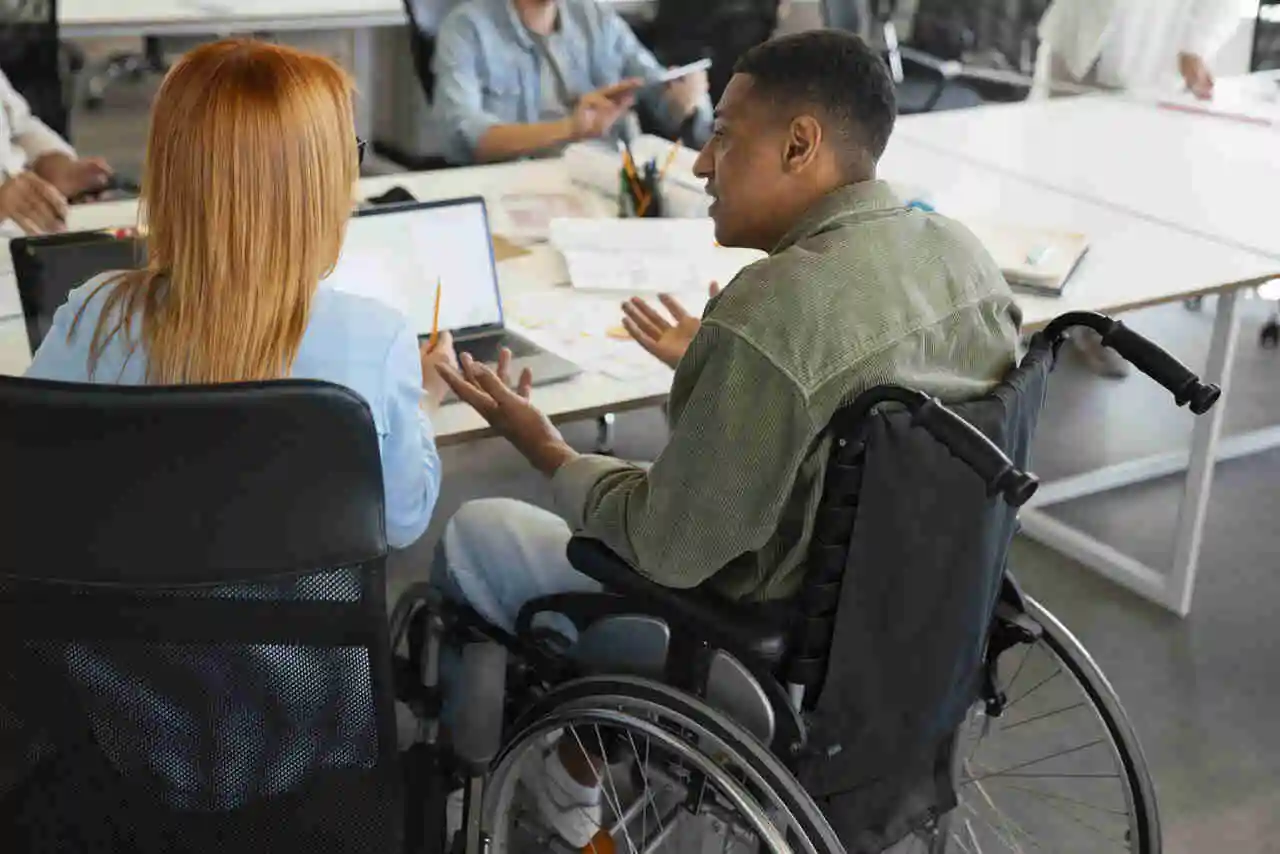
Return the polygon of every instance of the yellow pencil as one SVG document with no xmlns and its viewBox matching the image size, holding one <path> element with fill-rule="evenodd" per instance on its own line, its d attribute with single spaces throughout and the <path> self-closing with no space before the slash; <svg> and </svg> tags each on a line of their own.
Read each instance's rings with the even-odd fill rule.
<svg viewBox="0 0 1280 854">
<path fill-rule="evenodd" d="M 677 141 L 672 143 L 667 156 L 662 167 L 659 172 L 659 184 L 662 181 L 672 165 L 681 147 L 681 143 Z"/>
<path fill-rule="evenodd" d="M 442 289 L 442 285 L 440 277 L 438 277 L 433 315 L 433 320 L 431 333 L 429 341 L 429 349 L 434 350 L 437 342 L 439 327 L 439 318 Z"/>
<path fill-rule="evenodd" d="M 645 199 L 646 195 L 642 186 L 636 169 L 629 150 L 624 148 L 623 153 L 623 162 L 624 170 L 632 187 L 634 200 L 638 208 L 642 205 L 646 205 Z"/>
</svg>

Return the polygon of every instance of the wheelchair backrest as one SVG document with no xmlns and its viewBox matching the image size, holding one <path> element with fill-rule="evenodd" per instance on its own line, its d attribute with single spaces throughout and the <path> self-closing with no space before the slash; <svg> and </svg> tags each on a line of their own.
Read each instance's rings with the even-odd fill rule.
<svg viewBox="0 0 1280 854">
<path fill-rule="evenodd" d="M 900 778 L 910 770 L 930 781 L 975 698 L 984 645 L 1016 523 L 1016 512 L 1000 498 L 988 495 L 981 479 L 901 410 L 881 409 L 856 424 L 833 419 L 833 444 L 814 532 L 802 601 L 804 614 L 796 623 L 782 677 L 806 688 L 806 704 L 811 720 L 809 760 L 801 768 L 806 788 L 818 798 L 876 788 L 880 791 L 840 810 L 851 821 L 882 827 L 910 798 L 903 790 L 919 782 Z M 950 407 L 986 435 L 1020 467 L 1025 467 L 1054 356 L 1051 345 L 1038 342 L 1017 368 L 985 397 Z M 873 813 L 882 807 L 885 814 L 853 814 L 859 807 Z"/>
</svg>

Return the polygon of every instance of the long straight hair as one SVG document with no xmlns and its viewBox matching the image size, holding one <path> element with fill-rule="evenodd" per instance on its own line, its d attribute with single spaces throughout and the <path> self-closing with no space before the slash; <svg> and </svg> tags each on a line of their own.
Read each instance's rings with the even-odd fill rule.
<svg viewBox="0 0 1280 854">
<path fill-rule="evenodd" d="M 146 264 L 103 285 L 109 287 L 90 346 L 90 375 L 113 336 L 122 335 L 131 352 L 141 345 L 147 358 L 146 381 L 155 384 L 210 383 L 279 378 L 289 373 L 303 339 L 318 281 L 336 266 L 353 201 L 358 169 L 350 77 L 330 59 L 288 48 L 246 40 L 225 40 L 199 47 L 183 57 L 164 78 L 152 110 L 138 221 L 146 236 Z M 135 317 L 141 322 L 138 339 L 133 338 Z"/>
</svg>

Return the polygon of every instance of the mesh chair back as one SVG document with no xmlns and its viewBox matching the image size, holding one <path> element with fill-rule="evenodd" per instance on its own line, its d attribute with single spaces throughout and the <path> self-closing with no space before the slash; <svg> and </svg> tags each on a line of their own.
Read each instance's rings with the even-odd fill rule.
<svg viewBox="0 0 1280 854">
<path fill-rule="evenodd" d="M 981 479 L 901 410 L 882 410 L 854 424 L 846 414 L 832 421 L 834 444 L 815 527 L 802 605 L 783 672 L 786 681 L 806 685 L 812 750 L 800 770 L 807 790 L 818 798 L 850 851 L 880 851 L 896 840 L 911 821 L 954 804 L 949 754 L 954 734 L 977 695 L 982 652 L 1015 527 L 1015 511 L 1000 498 L 988 496 Z M 1025 467 L 1054 356 L 1048 345 L 1037 345 L 998 387 L 983 398 L 951 407 L 990 438 L 1018 467 Z"/>
<path fill-rule="evenodd" d="M 0 378 L 0 464 L 14 499 L 0 516 L 0 826 L 6 851 L 235 851 L 386 852 L 399 850 L 402 826 L 383 593 L 385 549 L 380 453 L 368 406 L 351 391 L 323 383 L 289 382 L 185 388 L 120 388 Z"/>
<path fill-rule="evenodd" d="M 27 99 L 33 114 L 65 138 L 69 129 L 69 112 L 63 80 L 56 0 L 0 0 L 0 68 L 17 91 Z"/>
<path fill-rule="evenodd" d="M 910 35 L 910 46 L 944 59 L 963 60 L 969 64 L 1001 68 L 1031 74 L 1034 69 L 1034 54 L 1038 44 L 1036 29 L 1051 0 L 919 0 Z"/>
</svg>

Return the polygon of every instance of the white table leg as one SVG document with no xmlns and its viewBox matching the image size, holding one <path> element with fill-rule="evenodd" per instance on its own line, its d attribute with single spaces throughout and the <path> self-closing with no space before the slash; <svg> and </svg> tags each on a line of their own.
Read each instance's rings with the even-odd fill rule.
<svg viewBox="0 0 1280 854">
<path fill-rule="evenodd" d="M 1216 458 L 1216 452 L 1224 416 L 1239 334 L 1238 291 L 1220 294 L 1216 303 L 1216 316 L 1204 378 L 1222 387 L 1222 397 L 1212 411 L 1197 419 L 1193 433 L 1190 462 L 1184 494 L 1179 511 L 1172 570 L 1168 580 L 1169 606 L 1182 616 L 1189 614 Z"/>
<path fill-rule="evenodd" d="M 1209 356 L 1202 378 L 1219 385 L 1224 394 L 1212 411 L 1196 420 L 1189 454 L 1167 454 L 1108 467 L 1046 485 L 1019 517 L 1026 535 L 1072 558 L 1138 594 L 1183 616 L 1189 614 L 1215 462 L 1280 445 L 1280 430 L 1273 428 L 1219 441 L 1239 333 L 1238 291 L 1219 294 Z M 1188 472 L 1174 540 L 1172 567 L 1166 572 L 1154 569 L 1080 530 L 1048 515 L 1040 507 L 1158 478 L 1184 469 Z"/>
</svg>

